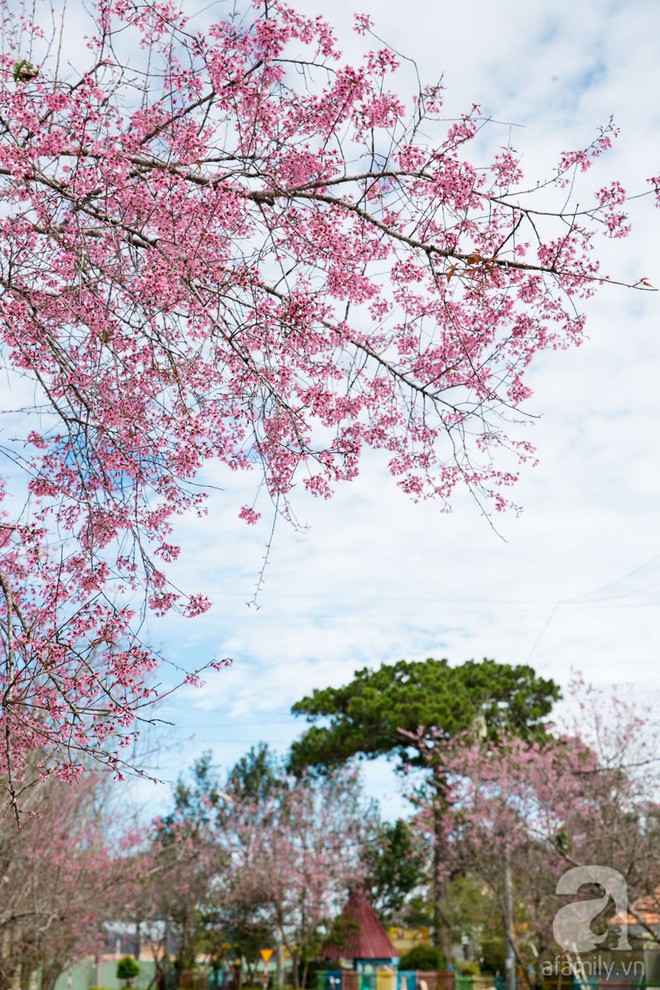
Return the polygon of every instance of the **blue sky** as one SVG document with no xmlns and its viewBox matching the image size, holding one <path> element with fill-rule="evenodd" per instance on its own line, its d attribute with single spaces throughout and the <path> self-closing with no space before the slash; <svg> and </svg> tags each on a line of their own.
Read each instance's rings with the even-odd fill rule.
<svg viewBox="0 0 660 990">
<path fill-rule="evenodd" d="M 300 495 L 295 502 L 305 533 L 277 524 L 257 608 L 246 605 L 253 597 L 269 536 L 270 518 L 253 530 L 236 519 L 240 505 L 250 501 L 255 479 L 209 471 L 207 479 L 215 485 L 207 520 L 182 519 L 178 534 L 185 550 L 174 576 L 178 585 L 209 594 L 216 606 L 195 622 L 159 621 L 148 628 L 153 641 L 183 667 L 200 665 L 215 657 L 233 656 L 233 668 L 211 676 L 202 690 L 187 688 L 171 698 L 159 714 L 177 724 L 146 736 L 160 750 L 146 759 L 156 774 L 171 779 L 203 749 L 212 747 L 217 763 L 226 767 L 261 738 L 283 751 L 302 726 L 288 714 L 292 702 L 315 687 L 346 682 L 356 668 L 406 657 L 446 656 L 455 662 L 487 656 L 506 662 L 530 662 L 541 672 L 565 684 L 574 668 L 596 683 L 634 682 L 647 697 L 658 690 L 660 554 L 660 296 L 609 287 L 589 305 L 588 339 L 579 350 L 544 355 L 533 369 L 530 411 L 539 417 L 529 437 L 537 444 L 540 466 L 527 470 L 515 494 L 525 512 L 500 517 L 495 533 L 466 497 L 457 497 L 452 515 L 409 503 L 395 487 L 377 455 L 366 461 L 360 479 L 325 504 Z M 622 133 L 612 154 L 588 178 L 597 184 L 619 177 L 630 192 L 643 191 L 645 178 L 660 171 L 660 5 L 653 0 L 585 4 L 556 0 L 552 5 L 515 0 L 480 0 L 460 5 L 431 0 L 340 2 L 293 0 L 299 11 L 329 16 L 347 53 L 357 52 L 361 42 L 350 31 L 353 12 L 373 13 L 379 35 L 416 61 L 424 81 L 444 76 L 448 116 L 479 102 L 500 124 L 488 133 L 497 145 L 512 136 L 531 180 L 546 175 L 562 150 L 586 145 L 613 113 Z M 605 269 L 625 280 L 644 276 L 660 286 L 660 215 L 648 198 L 633 205 L 634 236 L 608 246 Z M 388 772 L 380 765 L 368 770 L 369 789 L 385 799 L 384 812 L 392 815 L 401 807 Z M 165 791 L 143 782 L 133 788 L 136 800 L 157 803 Z M 202 20 L 226 8 L 190 0 L 186 6 Z M 413 78 L 403 74 L 402 91 L 412 92 Z"/>
</svg>

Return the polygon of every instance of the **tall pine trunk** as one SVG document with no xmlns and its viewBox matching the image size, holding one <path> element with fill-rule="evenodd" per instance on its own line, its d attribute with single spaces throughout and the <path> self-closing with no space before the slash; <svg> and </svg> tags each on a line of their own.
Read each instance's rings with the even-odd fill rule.
<svg viewBox="0 0 660 990">
<path fill-rule="evenodd" d="M 435 768 L 432 785 L 435 792 L 433 798 L 433 859 L 432 894 L 433 910 L 432 914 L 433 924 L 433 943 L 436 948 L 442 950 L 447 960 L 451 958 L 451 932 L 447 923 L 442 907 L 447 895 L 447 878 L 443 875 L 444 863 L 446 859 L 446 841 L 444 829 L 445 815 L 447 804 L 446 792 L 447 788 L 445 776 L 441 769 Z"/>
</svg>

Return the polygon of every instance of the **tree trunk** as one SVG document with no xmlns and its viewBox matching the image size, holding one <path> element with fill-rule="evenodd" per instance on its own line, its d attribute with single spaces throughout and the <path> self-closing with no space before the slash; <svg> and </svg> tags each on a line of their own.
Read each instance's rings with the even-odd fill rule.
<svg viewBox="0 0 660 990">
<path fill-rule="evenodd" d="M 276 935 L 276 970 L 277 990 L 283 990 L 284 983 L 283 976 L 283 954 L 282 935 L 278 928 Z"/>
<path fill-rule="evenodd" d="M 505 838 L 504 869 L 504 889 L 505 955 L 506 977 L 507 990 L 516 990 L 516 959 L 514 941 L 513 899 L 510 854 L 508 844 Z"/>
<path fill-rule="evenodd" d="M 61 973 L 61 969 L 58 967 L 51 970 L 46 970 L 42 971 L 41 984 L 40 990 L 54 990 L 55 984 L 58 978 Z"/>
<path fill-rule="evenodd" d="M 433 874 L 432 880 L 433 922 L 433 945 L 437 948 L 442 950 L 449 963 L 451 956 L 451 934 L 442 909 L 442 904 L 446 896 L 447 882 L 443 875 L 443 868 L 445 857 L 444 813 L 446 806 L 446 779 L 440 770 L 436 769 L 433 780 L 433 784 L 435 791 L 433 802 L 433 862 L 432 866 Z"/>
<path fill-rule="evenodd" d="M 19 964 L 12 957 L 0 959 L 0 990 L 17 990 L 20 983 L 20 979 Z"/>
<path fill-rule="evenodd" d="M 20 964 L 19 982 L 20 990 L 30 990 L 31 979 L 38 968 L 38 962 L 32 954 L 26 953 Z M 44 985 L 42 979 L 42 987 Z"/>
</svg>

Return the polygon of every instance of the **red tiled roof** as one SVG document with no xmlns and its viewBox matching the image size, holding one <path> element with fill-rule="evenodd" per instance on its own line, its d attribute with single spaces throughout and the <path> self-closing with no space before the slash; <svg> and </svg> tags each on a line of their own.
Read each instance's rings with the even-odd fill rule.
<svg viewBox="0 0 660 990">
<path fill-rule="evenodd" d="M 651 926 L 660 924 L 660 888 L 656 888 L 654 894 L 643 896 L 634 901 L 632 906 L 639 918 L 646 924 Z M 613 921 L 620 923 L 624 921 L 631 926 L 639 924 L 638 919 L 629 914 L 624 918 L 619 917 Z"/>
<path fill-rule="evenodd" d="M 358 888 L 352 892 L 340 916 L 347 924 L 347 932 L 339 943 L 326 945 L 323 951 L 324 958 L 337 959 L 341 957 L 349 959 L 390 959 L 396 957 L 398 953 L 386 933 L 364 890 Z"/>
</svg>

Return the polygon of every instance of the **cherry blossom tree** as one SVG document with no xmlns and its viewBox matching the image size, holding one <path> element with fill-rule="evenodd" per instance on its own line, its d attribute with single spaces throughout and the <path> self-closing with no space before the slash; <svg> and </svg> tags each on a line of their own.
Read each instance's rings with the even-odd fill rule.
<svg viewBox="0 0 660 990">
<path fill-rule="evenodd" d="M 247 908 L 255 920 L 260 918 L 268 922 L 292 960 L 294 986 L 304 985 L 307 964 L 318 952 L 334 918 L 339 912 L 351 886 L 360 882 L 364 867 L 360 859 L 363 843 L 370 830 L 369 816 L 364 811 L 355 771 L 339 770 L 330 776 L 315 780 L 303 777 L 294 780 L 286 778 L 265 798 L 256 803 L 242 801 L 232 809 L 219 844 L 225 848 L 226 870 L 220 873 L 217 894 L 220 900 L 230 903 L 238 916 Z"/>
<path fill-rule="evenodd" d="M 146 826 L 118 799 L 115 787 L 110 787 L 109 775 L 88 771 L 75 781 L 64 781 L 52 775 L 43 779 L 33 778 L 23 797 L 19 830 L 11 814 L 5 814 L 0 821 L 0 990 L 28 989 L 38 971 L 42 990 L 51 990 L 60 974 L 72 964 L 100 953 L 105 948 L 108 923 L 127 924 L 135 928 L 135 953 L 139 956 L 140 944 L 148 943 L 161 966 L 169 945 L 177 941 L 184 951 L 187 917 L 205 901 L 220 860 L 219 849 L 204 822 L 158 819 Z"/>
<path fill-rule="evenodd" d="M 103 826 L 102 782 L 91 773 L 70 786 L 59 780 L 34 781 L 24 800 L 21 828 L 18 832 L 12 817 L 5 816 L 0 824 L 0 882 L 2 886 L 2 903 L 0 909 L 0 987 L 29 986 L 33 974 L 40 969 L 42 990 L 51 990 L 58 976 L 74 960 L 99 952 L 105 941 L 104 923 L 122 898 L 118 881 L 126 879 L 117 863 L 113 862 L 112 846 Z"/>
<path fill-rule="evenodd" d="M 579 712 L 569 734 L 550 734 L 544 741 L 502 737 L 495 748 L 472 735 L 437 745 L 420 734 L 420 744 L 441 784 L 444 867 L 447 874 L 458 872 L 478 878 L 494 896 L 514 959 L 533 985 L 534 972 L 539 979 L 543 960 L 557 953 L 552 921 L 564 901 L 557 894 L 557 880 L 571 867 L 597 865 L 618 871 L 626 881 L 632 917 L 656 943 L 657 937 L 643 916 L 657 905 L 659 777 L 658 773 L 657 718 L 638 701 L 600 692 L 577 679 L 572 688 Z M 419 824 L 434 835 L 438 822 L 437 798 L 420 811 Z M 634 905 L 641 901 L 644 911 Z"/>
<path fill-rule="evenodd" d="M 370 46 L 358 64 L 343 63 L 330 27 L 275 0 L 248 4 L 202 31 L 191 28 L 173 0 L 97 0 L 84 38 L 31 23 L 21 4 L 2 7 L 4 51 L 0 61 L 0 335 L 3 372 L 11 388 L 10 439 L 4 440 L 0 547 L 1 731 L 0 764 L 12 802 L 20 796 L 27 752 L 47 752 L 41 769 L 75 776 L 88 753 L 118 768 L 142 711 L 158 694 L 148 679 L 161 659 L 139 639 L 144 613 L 200 615 L 210 604 L 201 592 L 180 592 L 168 582 L 168 566 L 180 553 L 171 529 L 181 512 L 204 512 L 204 492 L 195 482 L 208 462 L 258 472 L 277 510 L 287 516 L 296 485 L 326 499 L 338 483 L 355 478 L 366 450 L 384 450 L 396 482 L 414 499 L 434 498 L 445 508 L 457 486 L 466 486 L 484 508 L 504 509 L 520 466 L 534 455 L 516 423 L 531 392 L 524 375 L 537 352 L 579 343 L 585 326 L 579 307 L 604 279 L 597 261 L 597 237 L 622 237 L 627 232 L 622 185 L 610 181 L 579 209 L 571 200 L 571 182 L 609 147 L 615 129 L 608 124 L 587 148 L 560 154 L 546 184 L 526 183 L 514 147 L 500 147 L 490 161 L 481 161 L 474 140 L 484 123 L 476 106 L 453 122 L 442 122 L 442 89 L 423 86 L 407 105 L 397 91 L 397 57 L 387 48 Z M 257 520 L 256 505 L 240 510 L 247 524 Z M 355 29 L 368 36 L 369 18 L 358 17 Z"/>
<path fill-rule="evenodd" d="M 135 954 L 139 954 L 143 946 L 147 946 L 159 970 L 165 971 L 172 965 L 171 952 L 175 949 L 174 966 L 180 970 L 194 966 L 198 942 L 199 914 L 208 899 L 212 879 L 218 870 L 220 853 L 208 829 L 201 825 L 194 834 L 185 822 L 168 823 L 159 817 L 147 828 L 137 823 L 127 855 L 115 858 L 114 865 L 124 900 L 113 920 L 125 923 L 135 931 Z"/>
<path fill-rule="evenodd" d="M 145 936 L 159 965 L 166 966 L 169 961 L 168 954 L 173 946 L 176 951 L 176 963 L 181 969 L 194 967 L 199 945 L 204 905 L 208 903 L 213 879 L 222 863 L 222 853 L 217 841 L 217 830 L 224 828 L 219 783 L 211 764 L 212 753 L 204 754 L 196 761 L 188 774 L 180 777 L 173 791 L 173 806 L 169 813 L 152 822 L 149 845 L 141 859 L 147 865 L 139 896 L 131 907 L 137 931 Z"/>
</svg>

